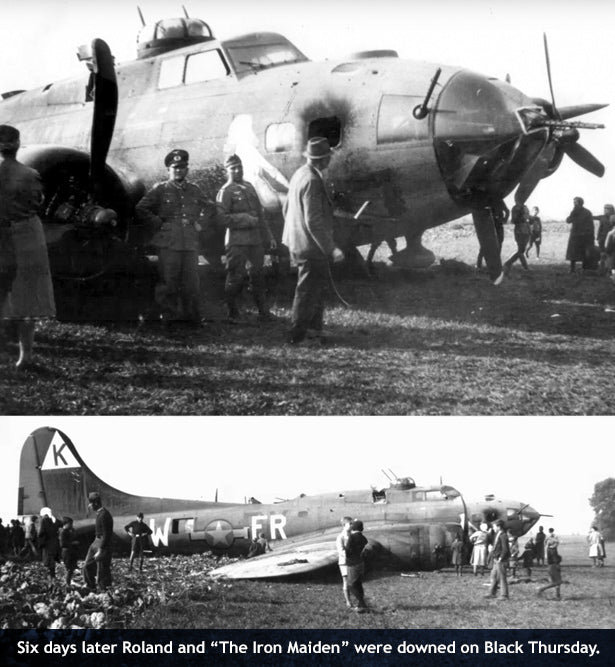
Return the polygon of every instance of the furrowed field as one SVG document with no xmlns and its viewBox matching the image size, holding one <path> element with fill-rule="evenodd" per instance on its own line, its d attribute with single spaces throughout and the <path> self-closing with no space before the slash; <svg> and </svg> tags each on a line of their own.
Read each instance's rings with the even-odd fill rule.
<svg viewBox="0 0 615 667">
<path fill-rule="evenodd" d="M 342 596 L 338 570 L 334 567 L 321 575 L 287 581 L 235 581 L 211 578 L 208 573 L 219 564 L 212 555 L 148 558 L 142 575 L 128 573 L 128 559 L 114 559 L 112 596 L 87 594 L 79 574 L 70 592 L 60 583 L 52 594 L 48 591 L 42 563 L 6 563 L 0 566 L 0 628 L 37 628 L 135 628 L 300 629 L 317 628 L 348 629 L 447 628 L 615 628 L 615 575 L 612 563 L 602 568 L 591 568 L 584 536 L 560 537 L 563 584 L 561 590 L 562 600 L 556 602 L 552 588 L 537 597 L 537 588 L 547 583 L 547 567 L 534 567 L 531 579 L 511 580 L 509 601 L 486 599 L 489 575 L 473 577 L 468 565 L 461 578 L 449 567 L 437 572 L 410 573 L 388 570 L 373 570 L 368 574 L 365 587 L 370 613 L 360 615 L 346 608 Z M 607 554 L 612 554 L 615 545 L 607 544 Z M 58 576 L 63 577 L 63 567 L 59 567 Z"/>
<path fill-rule="evenodd" d="M 85 321 L 44 323 L 37 336 L 38 368 L 20 375 L 13 370 L 17 345 L 9 338 L 0 357 L 0 412 L 4 414 L 261 415 L 602 415 L 615 413 L 612 379 L 615 373 L 615 284 L 596 273 L 570 275 L 564 260 L 568 226 L 559 222 L 545 222 L 541 257 L 538 261 L 532 249 L 529 273 L 516 263 L 504 284 L 493 288 L 487 276 L 474 270 L 477 244 L 471 223 L 458 221 L 424 234 L 424 244 L 435 252 L 438 260 L 429 270 L 408 272 L 391 269 L 383 245 L 375 278 L 336 279 L 337 288 L 351 309 L 332 298 L 326 319 L 335 344 L 328 347 L 290 347 L 283 344 L 294 286 L 292 278 L 270 287 L 270 299 L 279 322 L 258 327 L 249 297 L 245 296 L 246 323 L 237 326 L 225 322 L 219 284 L 206 286 L 208 324 L 204 330 L 166 333 L 151 325 L 137 326 L 137 315 L 148 307 L 126 288 L 108 292 L 103 300 L 85 303 Z M 131 319 L 99 321 L 112 306 Z M 507 224 L 503 258 L 513 251 L 512 228 Z"/>
</svg>

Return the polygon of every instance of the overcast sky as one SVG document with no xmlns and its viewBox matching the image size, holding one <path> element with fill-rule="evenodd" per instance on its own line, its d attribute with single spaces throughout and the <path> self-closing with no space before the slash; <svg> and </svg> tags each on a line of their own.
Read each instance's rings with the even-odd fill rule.
<svg viewBox="0 0 615 667">
<path fill-rule="evenodd" d="M 468 500 L 479 499 L 487 494 L 528 503 L 541 513 L 556 515 L 543 521 L 561 533 L 586 532 L 593 517 L 588 501 L 595 483 L 615 474 L 612 444 L 606 434 L 613 432 L 611 418 L 325 418 L 119 417 L 4 417 L 0 422 L 0 516 L 7 520 L 15 515 L 21 446 L 32 431 L 44 425 L 58 428 L 70 438 L 87 465 L 99 478 L 123 491 L 142 495 L 214 500 L 217 488 L 220 502 L 242 502 L 251 495 L 263 502 L 309 494 L 388 486 L 382 469 L 391 469 L 397 476 L 412 476 L 420 486 L 443 483 L 456 487 Z"/>
<path fill-rule="evenodd" d="M 207 20 L 217 37 L 224 38 L 245 32 L 267 30 L 284 33 L 313 60 L 341 58 L 354 51 L 377 48 L 396 49 L 402 57 L 460 66 L 501 78 L 510 73 L 513 85 L 529 95 L 549 98 L 542 35 L 548 33 L 556 101 L 559 106 L 584 103 L 615 102 L 615 78 L 613 74 L 613 34 L 615 3 L 602 0 L 516 0 L 509 2 L 477 0 L 351 0 L 312 0 L 308 3 L 286 0 L 183 0 L 189 14 Z M 84 66 L 75 59 L 76 47 L 98 37 L 107 40 L 119 63 L 134 59 L 136 34 L 141 26 L 135 3 L 125 0 L 21 0 L 13 2 L 3 0 L 0 18 L 0 91 L 35 87 L 82 72 Z M 582 131 L 581 142 L 608 167 L 604 179 L 592 177 L 566 158 L 555 176 L 542 182 L 528 203 L 540 206 L 545 217 L 564 218 L 570 210 L 572 197 L 580 194 L 594 213 L 601 212 L 603 204 L 615 200 L 611 167 L 615 166 L 615 106 L 579 119 L 607 124 L 607 130 Z M 182 0 L 137 0 L 147 21 L 182 15 Z"/>
</svg>

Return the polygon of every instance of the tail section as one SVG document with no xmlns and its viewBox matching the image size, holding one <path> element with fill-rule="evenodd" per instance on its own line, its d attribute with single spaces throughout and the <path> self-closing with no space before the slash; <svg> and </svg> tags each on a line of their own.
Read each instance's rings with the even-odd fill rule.
<svg viewBox="0 0 615 667">
<path fill-rule="evenodd" d="M 52 427 L 42 427 L 30 434 L 23 445 L 20 462 L 20 474 L 18 494 L 18 515 L 38 514 L 43 506 L 50 507 L 56 516 L 68 515 L 77 520 L 88 516 L 88 494 L 95 490 L 100 493 L 103 503 L 115 516 L 134 515 L 139 512 L 152 513 L 179 511 L 189 508 L 223 507 L 229 504 L 222 503 L 137 496 L 120 491 L 101 480 L 89 469 L 66 434 Z"/>
</svg>

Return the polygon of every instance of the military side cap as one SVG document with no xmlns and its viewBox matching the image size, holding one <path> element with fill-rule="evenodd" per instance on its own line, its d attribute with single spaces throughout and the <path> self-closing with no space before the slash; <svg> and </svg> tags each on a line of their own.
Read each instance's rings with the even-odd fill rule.
<svg viewBox="0 0 615 667">
<path fill-rule="evenodd" d="M 332 152 L 330 145 L 327 139 L 323 137 L 314 137 L 308 140 L 306 150 L 303 155 L 308 158 L 317 159 L 329 156 Z"/>
<path fill-rule="evenodd" d="M 91 502 L 98 500 L 100 500 L 100 494 L 97 492 L 90 492 L 88 496 L 88 500 Z"/>
<path fill-rule="evenodd" d="M 189 155 L 187 151 L 180 149 L 176 149 L 167 154 L 164 160 L 165 167 L 169 167 L 173 165 L 184 166 L 188 164 L 189 159 Z"/>
<path fill-rule="evenodd" d="M 0 149 L 9 149 L 19 147 L 20 137 L 20 133 L 15 127 L 8 125 L 0 125 Z"/>
<path fill-rule="evenodd" d="M 242 166 L 242 162 L 238 155 L 234 154 L 231 155 L 226 158 L 224 165 L 226 169 L 234 166 Z"/>
</svg>

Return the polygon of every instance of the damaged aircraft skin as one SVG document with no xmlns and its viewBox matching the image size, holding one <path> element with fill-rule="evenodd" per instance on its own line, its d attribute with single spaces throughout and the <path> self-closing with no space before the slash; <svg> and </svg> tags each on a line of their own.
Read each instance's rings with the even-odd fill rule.
<svg viewBox="0 0 615 667">
<path fill-rule="evenodd" d="M 404 569 L 429 570 L 448 564 L 449 547 L 456 535 L 467 536 L 472 527 L 484 520 L 504 519 L 511 534 L 521 537 L 538 521 L 540 514 L 525 503 L 488 497 L 480 501 L 468 501 L 452 486 L 418 487 L 411 478 L 392 478 L 388 488 L 345 491 L 308 496 L 302 494 L 293 499 L 270 504 L 257 503 L 234 504 L 136 496 L 118 490 L 101 480 L 86 466 L 69 437 L 57 429 L 46 427 L 35 430 L 26 440 L 21 453 L 18 498 L 19 516 L 38 515 L 42 507 L 51 507 L 56 517 L 71 516 L 83 551 L 93 539 L 95 514 L 88 507 L 88 494 L 95 491 L 100 493 L 103 504 L 114 517 L 114 554 L 129 553 L 130 537 L 123 528 L 141 511 L 153 532 L 151 537 L 156 554 L 191 554 L 209 551 L 217 555 L 245 556 L 253 539 L 264 533 L 273 551 L 255 558 L 239 560 L 216 572 L 230 578 L 271 578 L 311 572 L 338 562 L 335 542 L 343 516 L 357 517 L 363 521 L 370 551 L 376 561 Z"/>
<path fill-rule="evenodd" d="M 22 135 L 21 160 L 41 172 L 49 196 L 60 189 L 70 173 L 96 196 L 97 203 L 117 209 L 121 223 L 109 233 L 128 241 L 133 207 L 148 187 L 165 176 L 161 160 L 169 150 L 180 147 L 191 153 L 191 178 L 212 197 L 224 180 L 223 158 L 234 151 L 243 159 L 245 179 L 254 184 L 275 229 L 281 234 L 281 209 L 292 174 L 304 160 L 303 151 L 310 136 L 326 136 L 335 150 L 326 178 L 337 213 L 339 244 L 346 248 L 404 235 L 408 246 L 392 257 L 395 264 L 413 268 L 428 267 L 435 255 L 420 244 L 423 231 L 471 213 L 492 279 L 501 277 L 501 260 L 491 216 L 485 212 L 487 202 L 507 196 L 521 183 L 518 196 L 525 201 L 540 179 L 555 172 L 565 153 L 583 167 L 601 177 L 604 167 L 577 143 L 580 128 L 593 126 L 567 120 L 603 107 L 594 103 L 556 110 L 555 103 L 527 96 L 506 82 L 459 68 L 402 59 L 393 51 L 366 51 L 338 61 L 312 62 L 283 36 L 275 33 L 253 33 L 226 40 L 217 40 L 206 22 L 187 17 L 144 25 L 138 41 L 139 59 L 115 66 L 109 47 L 101 40 L 94 40 L 90 56 L 82 55 L 88 67 L 83 76 L 28 91 L 9 91 L 0 102 L 0 122 L 18 125 Z M 118 249 L 104 242 L 104 229 L 87 234 L 88 219 L 77 236 L 60 221 L 46 220 L 53 269 L 85 275 L 105 266 L 105 255 Z M 86 239 L 90 257 L 102 257 L 97 268 L 65 260 L 83 249 Z M 87 183 L 90 157 L 99 177 Z M 365 202 L 370 202 L 359 219 L 354 218 Z M 94 239 L 101 252 L 91 250 Z"/>
</svg>

